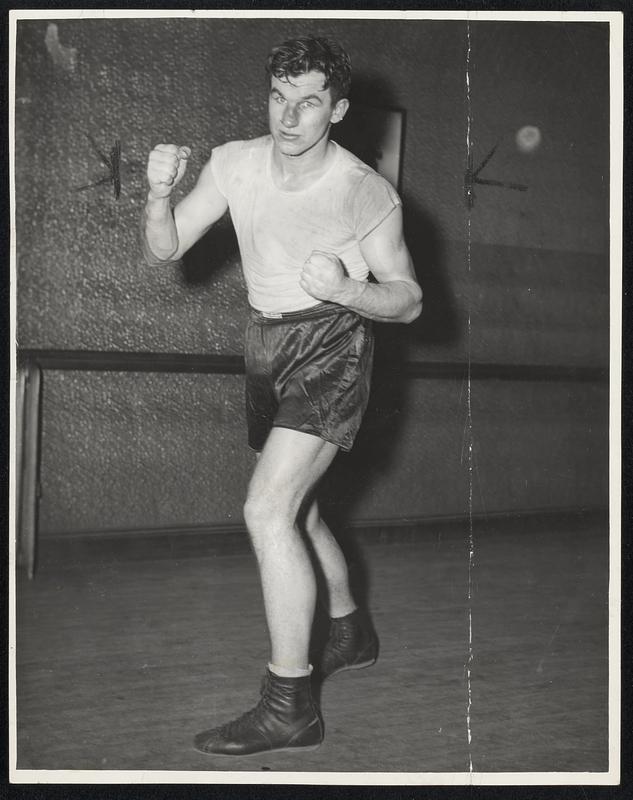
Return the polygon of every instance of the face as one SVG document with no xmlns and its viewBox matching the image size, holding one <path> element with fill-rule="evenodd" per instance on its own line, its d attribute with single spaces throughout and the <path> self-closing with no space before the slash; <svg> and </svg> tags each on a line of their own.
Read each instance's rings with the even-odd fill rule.
<svg viewBox="0 0 633 800">
<path fill-rule="evenodd" d="M 300 156 L 326 142 L 330 125 L 342 119 L 349 104 L 345 98 L 333 104 L 330 88 L 323 89 L 324 76 L 321 72 L 312 71 L 286 80 L 272 76 L 269 99 L 269 124 L 272 137 L 279 151 L 284 155 L 294 157 Z"/>
</svg>

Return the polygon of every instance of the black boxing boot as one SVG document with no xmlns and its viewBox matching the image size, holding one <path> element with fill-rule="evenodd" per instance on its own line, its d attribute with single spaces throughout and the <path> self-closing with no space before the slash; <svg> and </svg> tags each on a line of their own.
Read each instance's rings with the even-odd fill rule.
<svg viewBox="0 0 633 800">
<path fill-rule="evenodd" d="M 369 622 L 362 615 L 359 609 L 345 616 L 331 619 L 329 637 L 318 666 L 317 676 L 322 680 L 344 670 L 358 669 L 372 665 L 376 661 L 378 653 L 378 641 Z"/>
<path fill-rule="evenodd" d="M 279 676 L 267 669 L 262 688 L 260 701 L 255 707 L 235 720 L 213 729 L 202 732 L 195 737 L 194 748 L 205 754 L 243 756 L 270 751 L 316 749 L 323 741 L 323 725 L 321 717 L 311 695 L 311 677 L 287 678 Z"/>
</svg>

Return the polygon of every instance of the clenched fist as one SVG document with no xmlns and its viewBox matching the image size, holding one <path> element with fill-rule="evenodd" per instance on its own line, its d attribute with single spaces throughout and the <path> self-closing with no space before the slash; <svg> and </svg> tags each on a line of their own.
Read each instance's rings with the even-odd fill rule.
<svg viewBox="0 0 633 800">
<path fill-rule="evenodd" d="M 305 263 L 300 278 L 300 285 L 302 289 L 315 298 L 320 300 L 338 302 L 348 282 L 344 267 L 339 258 L 332 254 L 317 251 L 313 251 Z"/>
<path fill-rule="evenodd" d="M 172 144 L 159 144 L 151 152 L 148 159 L 147 176 L 151 195 L 156 198 L 164 198 L 169 197 L 174 188 L 181 180 L 186 170 L 187 160 L 191 154 L 191 148 L 184 146 L 179 146 Z"/>
</svg>

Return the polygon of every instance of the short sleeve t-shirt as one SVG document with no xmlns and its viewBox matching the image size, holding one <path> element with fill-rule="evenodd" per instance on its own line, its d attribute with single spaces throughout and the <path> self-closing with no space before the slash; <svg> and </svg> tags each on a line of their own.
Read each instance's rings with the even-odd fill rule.
<svg viewBox="0 0 633 800">
<path fill-rule="evenodd" d="M 250 304 L 258 310 L 273 314 L 305 309 L 320 303 L 300 287 L 299 280 L 303 265 L 314 250 L 334 254 L 341 259 L 349 276 L 360 281 L 367 280 L 369 269 L 361 254 L 359 242 L 380 224 L 400 203 L 397 193 L 386 180 L 338 144 L 329 169 L 305 190 L 286 191 L 277 187 L 273 179 L 271 167 L 273 142 L 271 135 L 252 140 L 229 142 L 212 150 L 211 167 L 218 190 L 226 197 L 238 240 Z"/>
</svg>

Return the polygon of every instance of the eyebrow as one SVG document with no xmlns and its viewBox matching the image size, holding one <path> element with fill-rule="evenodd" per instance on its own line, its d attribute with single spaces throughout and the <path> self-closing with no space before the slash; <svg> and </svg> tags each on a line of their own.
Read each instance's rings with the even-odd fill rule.
<svg viewBox="0 0 633 800">
<path fill-rule="evenodd" d="M 322 98 L 316 94 L 311 94 L 309 95 L 303 96 L 299 99 L 299 103 L 307 100 L 315 100 L 322 104 L 323 104 Z M 273 92 L 282 97 L 286 97 L 280 90 L 275 87 L 271 87 L 271 95 Z"/>
</svg>

